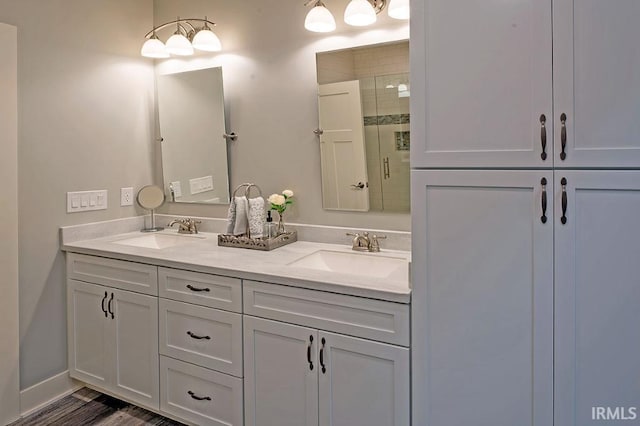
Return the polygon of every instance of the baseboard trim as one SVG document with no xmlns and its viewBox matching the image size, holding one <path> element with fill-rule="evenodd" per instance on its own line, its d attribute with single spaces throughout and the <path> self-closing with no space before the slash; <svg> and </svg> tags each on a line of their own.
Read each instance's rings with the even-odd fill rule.
<svg viewBox="0 0 640 426">
<path fill-rule="evenodd" d="M 69 377 L 69 372 L 65 371 L 21 391 L 20 394 L 20 406 L 21 416 L 25 417 L 66 396 L 76 391 L 85 385 Z"/>
</svg>

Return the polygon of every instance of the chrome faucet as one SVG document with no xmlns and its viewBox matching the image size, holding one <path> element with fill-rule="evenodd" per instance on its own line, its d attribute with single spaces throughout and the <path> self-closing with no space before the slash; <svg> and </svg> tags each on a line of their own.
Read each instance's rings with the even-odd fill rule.
<svg viewBox="0 0 640 426">
<path fill-rule="evenodd" d="M 172 221 L 166 226 L 171 227 L 176 224 L 180 225 L 179 226 L 178 233 L 183 234 L 197 234 L 198 232 L 197 225 L 201 223 L 201 221 L 197 221 L 191 218 L 179 218 Z"/>
<path fill-rule="evenodd" d="M 352 250 L 357 251 L 380 252 L 379 239 L 386 239 L 386 236 L 379 236 L 375 234 L 370 236 L 369 232 L 364 231 L 362 234 L 358 233 L 347 233 L 346 235 L 354 237 L 352 243 Z"/>
</svg>

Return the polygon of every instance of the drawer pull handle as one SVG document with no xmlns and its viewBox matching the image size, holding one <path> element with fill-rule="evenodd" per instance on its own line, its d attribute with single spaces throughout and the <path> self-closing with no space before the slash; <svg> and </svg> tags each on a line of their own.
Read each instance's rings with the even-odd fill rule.
<svg viewBox="0 0 640 426">
<path fill-rule="evenodd" d="M 106 302 L 108 296 L 108 292 L 106 291 L 105 290 L 105 294 L 102 300 L 101 305 L 102 310 L 105 316 L 105 318 L 108 318 L 108 314 L 107 310 L 105 306 L 105 302 Z"/>
<path fill-rule="evenodd" d="M 311 358 L 311 354 L 313 341 L 313 337 L 311 334 L 309 338 L 309 343 L 307 349 L 307 360 L 309 364 L 309 367 L 311 371 L 314 369 L 313 363 Z"/>
<path fill-rule="evenodd" d="M 185 286 L 189 289 L 195 292 L 210 292 L 210 289 L 208 288 L 200 288 L 194 287 L 189 284 L 189 285 Z"/>
<path fill-rule="evenodd" d="M 324 363 L 324 349 L 326 342 L 325 338 L 322 338 L 321 340 L 322 346 L 320 350 L 320 355 L 319 353 L 321 369 L 323 374 L 327 373 L 326 372 L 326 367 Z"/>
<path fill-rule="evenodd" d="M 209 340 L 211 339 L 210 336 L 200 336 L 195 334 L 190 331 L 187 331 L 187 334 L 192 338 L 198 340 Z"/>
<path fill-rule="evenodd" d="M 565 153 L 567 142 L 567 130 L 566 125 L 567 117 L 565 113 L 562 113 L 560 118 L 561 122 L 561 149 L 560 158 L 563 162 L 566 158 L 566 151 Z"/>
<path fill-rule="evenodd" d="M 566 216 L 568 204 L 567 194 L 566 187 L 567 183 L 567 179 L 563 177 L 561 180 L 562 192 L 561 198 L 562 204 L 562 213 L 561 222 L 564 226 L 567 222 L 567 216 Z"/>
<path fill-rule="evenodd" d="M 547 157 L 546 149 L 547 145 L 547 140 L 546 121 L 546 117 L 543 113 L 540 117 L 541 129 L 541 141 L 542 149 L 541 158 L 544 162 L 545 161 Z"/>
<path fill-rule="evenodd" d="M 188 391 L 188 393 L 191 397 L 192 398 L 199 401 L 204 401 L 202 400 L 211 401 L 212 399 L 212 398 L 208 396 L 203 397 L 197 396 L 194 392 L 190 391 Z"/>
<path fill-rule="evenodd" d="M 112 303 L 114 298 L 114 294 L 112 291 L 110 299 L 108 303 L 108 311 L 111 315 L 111 318 L 114 319 L 114 313 L 112 309 Z"/>
</svg>

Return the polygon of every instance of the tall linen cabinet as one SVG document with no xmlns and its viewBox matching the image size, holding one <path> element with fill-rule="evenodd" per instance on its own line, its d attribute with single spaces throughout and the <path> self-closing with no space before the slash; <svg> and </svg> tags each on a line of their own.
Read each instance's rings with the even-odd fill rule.
<svg viewBox="0 0 640 426">
<path fill-rule="evenodd" d="M 629 416 L 640 395 L 640 227 L 640 51 L 639 1 L 631 0 L 525 0 L 517 2 L 480 2 L 473 0 L 416 0 L 412 1 L 411 50 L 413 295 L 412 300 L 412 424 L 416 426 L 581 426 L 603 424 L 596 407 L 618 408 L 616 416 Z"/>
</svg>

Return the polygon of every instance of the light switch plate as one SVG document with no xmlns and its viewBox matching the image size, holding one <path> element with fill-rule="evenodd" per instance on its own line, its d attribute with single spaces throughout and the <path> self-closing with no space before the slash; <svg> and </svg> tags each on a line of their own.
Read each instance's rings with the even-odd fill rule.
<svg viewBox="0 0 640 426">
<path fill-rule="evenodd" d="M 104 210 L 108 208 L 107 196 L 109 191 L 105 190 L 96 190 L 94 191 L 87 191 L 67 192 L 67 213 L 72 213 L 97 210 Z"/>
</svg>

